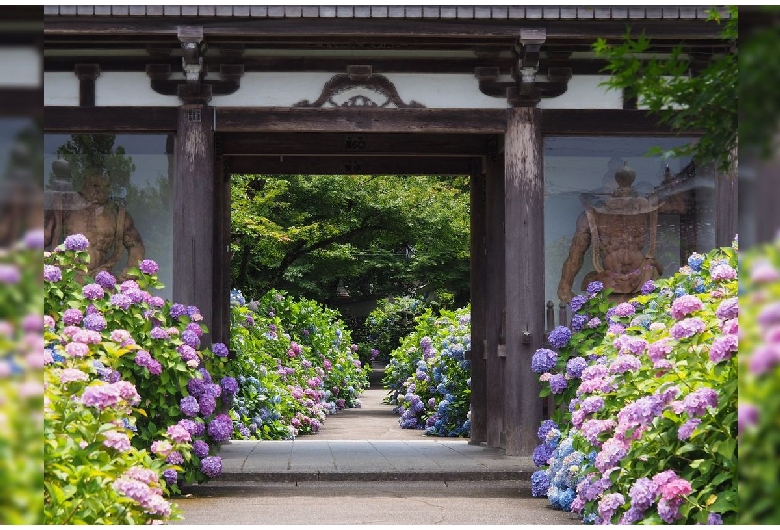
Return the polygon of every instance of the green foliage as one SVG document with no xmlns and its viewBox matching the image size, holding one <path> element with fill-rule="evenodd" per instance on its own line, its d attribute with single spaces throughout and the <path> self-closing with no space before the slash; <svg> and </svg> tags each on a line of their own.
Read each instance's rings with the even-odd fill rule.
<svg viewBox="0 0 780 530">
<path fill-rule="evenodd" d="M 383 379 L 386 388 L 390 390 L 384 402 L 396 405 L 396 411 L 402 415 L 399 421 L 401 428 L 426 429 L 426 435 L 457 437 L 470 435 L 470 362 L 466 358 L 471 349 L 470 306 L 453 311 L 441 310 L 436 316 L 430 307 L 416 318 L 416 329 L 403 339 L 400 346 L 393 351 Z"/>
<path fill-rule="evenodd" d="M 379 351 L 378 359 L 384 362 L 388 362 L 392 351 L 399 347 L 402 339 L 410 334 L 416 327 L 418 318 L 428 307 L 424 300 L 404 296 L 395 298 L 379 300 L 376 307 L 365 320 L 365 342 L 369 344 L 371 348 Z"/>
<path fill-rule="evenodd" d="M 41 413 L 43 406 L 41 329 L 42 319 L 40 302 L 42 291 L 40 249 L 23 241 L 0 251 L 0 338 L 0 365 L 4 368 L 0 377 L 0 456 L 0 524 L 43 525 L 43 446 L 41 442 L 43 435 L 43 420 Z"/>
<path fill-rule="evenodd" d="M 468 193 L 441 177 L 298 176 L 276 177 L 257 175 L 234 175 L 232 192 L 232 285 L 254 299 L 271 289 L 284 290 L 292 295 L 326 303 L 334 299 L 339 281 L 345 286 L 353 300 L 372 299 L 445 289 L 456 294 L 461 303 L 468 299 L 469 233 Z"/>
<path fill-rule="evenodd" d="M 725 21 L 714 11 L 711 17 L 713 23 L 722 24 L 723 50 L 714 55 L 701 70 L 692 72 L 695 58 L 688 55 L 682 46 L 675 47 L 666 57 L 651 53 L 653 44 L 644 34 L 637 36 L 628 29 L 621 44 L 614 45 L 601 38 L 592 46 L 598 56 L 608 62 L 604 70 L 612 76 L 604 85 L 611 89 L 623 89 L 627 98 L 635 97 L 663 122 L 682 134 L 688 131 L 702 131 L 703 135 L 697 142 L 663 153 L 667 157 L 693 156 L 700 164 L 713 163 L 725 174 L 736 177 L 736 157 L 738 126 L 738 76 L 736 43 L 738 18 L 737 7 L 731 6 Z M 642 55 L 649 53 L 654 57 L 647 59 Z M 661 154 L 656 149 L 652 154 Z"/>
<path fill-rule="evenodd" d="M 235 368 L 239 385 L 239 391 L 232 406 L 231 414 L 235 421 L 235 437 L 245 439 L 286 439 L 317 432 L 328 415 L 343 409 L 360 406 L 359 396 L 368 385 L 368 366 L 357 360 L 356 347 L 337 312 L 311 300 L 295 299 L 280 291 L 271 290 L 259 301 L 244 304 L 243 296 L 234 290 L 231 318 L 231 349 L 236 353 Z"/>
<path fill-rule="evenodd" d="M 85 400 L 86 394 L 103 388 L 106 396 L 112 395 L 112 389 L 126 381 L 104 382 L 94 362 L 111 365 L 113 359 L 127 355 L 132 350 L 108 341 L 98 345 L 89 345 L 89 352 L 82 357 L 66 356 L 62 362 L 48 365 L 45 371 L 45 467 L 44 514 L 46 524 L 85 524 L 92 525 L 115 524 L 141 524 L 182 518 L 180 510 L 162 497 L 170 491 L 161 474 L 165 467 L 180 471 L 181 467 L 165 465 L 165 460 L 129 444 L 134 435 L 126 418 L 144 414 L 136 406 L 141 398 L 130 383 L 120 391 L 121 399 Z M 162 439 L 170 443 L 170 448 L 186 456 L 191 450 L 189 444 L 174 442 L 165 434 Z M 47 341 L 56 343 L 60 337 L 47 331 Z"/>
<path fill-rule="evenodd" d="M 738 488 L 739 510 L 738 524 L 775 524 L 780 522 L 780 489 L 777 482 L 780 466 L 777 458 L 780 453 L 780 440 L 776 424 L 780 416 L 780 372 L 776 351 L 780 342 L 778 309 L 780 309 L 780 238 L 773 243 L 753 248 L 741 257 L 740 294 L 740 338 L 739 395 L 739 479 Z"/>
</svg>

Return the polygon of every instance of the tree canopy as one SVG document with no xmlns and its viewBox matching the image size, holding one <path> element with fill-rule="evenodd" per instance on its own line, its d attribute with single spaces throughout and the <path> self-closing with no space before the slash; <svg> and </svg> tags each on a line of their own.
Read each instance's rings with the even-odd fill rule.
<svg viewBox="0 0 780 530">
<path fill-rule="evenodd" d="M 454 294 L 457 302 L 466 303 L 469 296 L 469 207 L 468 180 L 433 176 L 303 176 L 234 175 L 232 190 L 232 281 L 247 297 L 258 298 L 272 288 L 327 303 L 335 299 L 337 288 L 344 287 L 352 300 L 375 299 L 387 296 L 416 295 L 441 290 Z"/>
<path fill-rule="evenodd" d="M 666 156 L 692 156 L 702 163 L 714 163 L 721 172 L 736 177 L 737 136 L 738 132 L 738 99 L 737 94 L 739 75 L 737 64 L 737 35 L 738 13 L 734 5 L 727 9 L 729 17 L 723 18 L 714 10 L 711 15 L 711 22 L 722 25 L 723 47 L 706 60 L 706 64 L 700 66 L 700 58 L 693 55 L 682 45 L 664 53 L 657 53 L 652 49 L 653 43 L 643 34 L 636 36 L 629 27 L 621 44 L 610 44 L 603 38 L 597 40 L 593 47 L 599 57 L 608 61 L 605 70 L 611 77 L 604 85 L 613 89 L 623 89 L 626 97 L 635 98 L 661 121 L 679 132 L 700 131 L 704 134 L 697 142 L 669 151 Z"/>
</svg>

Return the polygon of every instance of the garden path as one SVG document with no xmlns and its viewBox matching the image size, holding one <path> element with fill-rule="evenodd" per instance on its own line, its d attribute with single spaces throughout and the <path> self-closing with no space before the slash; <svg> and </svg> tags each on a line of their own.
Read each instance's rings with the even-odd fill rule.
<svg viewBox="0 0 780 530">
<path fill-rule="evenodd" d="M 381 403 L 387 392 L 381 387 L 382 368 L 375 365 L 370 387 L 361 397 L 363 407 L 345 410 L 327 418 L 318 434 L 287 441 L 234 441 L 222 447 L 223 471 L 221 476 L 206 484 L 184 488 L 185 497 L 175 500 L 183 512 L 185 525 L 217 524 L 354 525 L 395 524 L 410 525 L 453 524 L 480 525 L 577 525 L 582 521 L 568 513 L 553 510 L 546 499 L 533 498 L 530 494 L 530 474 L 535 470 L 530 458 L 508 457 L 501 452 L 470 444 L 467 439 L 426 437 L 421 430 L 401 429 L 391 406 Z"/>
</svg>

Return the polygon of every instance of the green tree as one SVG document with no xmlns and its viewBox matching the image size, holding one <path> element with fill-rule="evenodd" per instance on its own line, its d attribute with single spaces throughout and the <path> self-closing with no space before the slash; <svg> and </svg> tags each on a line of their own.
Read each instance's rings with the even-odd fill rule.
<svg viewBox="0 0 780 530">
<path fill-rule="evenodd" d="M 623 89 L 626 97 L 635 98 L 651 112 L 677 132 L 702 131 L 703 135 L 697 142 L 680 147 L 664 154 L 671 157 L 693 156 L 700 164 L 714 163 L 720 171 L 733 177 L 736 173 L 738 122 L 738 91 L 739 71 L 737 64 L 737 36 L 738 10 L 733 5 L 724 13 L 712 11 L 710 20 L 714 24 L 720 24 L 723 43 L 708 59 L 704 66 L 699 65 L 696 57 L 681 44 L 671 50 L 659 53 L 653 42 L 643 34 L 635 36 L 629 26 L 621 44 L 609 44 L 605 38 L 598 39 L 593 47 L 598 56 L 608 62 L 604 70 L 611 78 L 603 84 L 611 89 Z"/>
<path fill-rule="evenodd" d="M 232 194 L 232 284 L 250 297 L 257 298 L 272 288 L 284 290 L 294 295 L 324 302 L 332 301 L 339 286 L 345 287 L 353 299 L 381 298 L 390 295 L 419 295 L 424 291 L 447 290 L 463 301 L 468 301 L 469 277 L 469 199 L 462 182 L 449 178 L 430 176 L 383 177 L 373 176 L 292 176 L 234 175 Z"/>
</svg>

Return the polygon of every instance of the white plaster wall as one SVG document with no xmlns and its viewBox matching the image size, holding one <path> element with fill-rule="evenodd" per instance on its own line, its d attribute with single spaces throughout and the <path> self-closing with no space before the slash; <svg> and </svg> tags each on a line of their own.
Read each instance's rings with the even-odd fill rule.
<svg viewBox="0 0 780 530">
<path fill-rule="evenodd" d="M 36 48 L 32 47 L 3 47 L 0 51 L 0 71 L 9 73 L 0 77 L 0 87 L 7 88 L 35 88 L 40 87 L 41 80 L 42 62 L 40 54 Z"/>
<path fill-rule="evenodd" d="M 150 78 L 144 73 L 120 72 L 102 72 L 96 81 L 96 106 L 179 106 L 181 103 L 177 96 L 166 96 L 158 94 L 152 90 Z"/>
<path fill-rule="evenodd" d="M 502 109 L 508 106 L 506 99 L 487 96 L 480 92 L 476 78 L 470 74 L 393 74 L 386 76 L 395 86 L 403 102 L 417 101 L 427 108 Z M 303 100 L 314 101 L 319 97 L 324 86 L 335 74 L 286 72 L 265 73 L 253 72 L 242 76 L 240 89 L 235 94 L 212 97 L 211 106 L 289 107 Z M 180 106 L 179 97 L 159 95 L 151 89 L 149 77 L 142 73 L 104 72 L 96 79 L 96 106 Z M 552 109 L 621 109 L 623 104 L 621 91 L 609 91 L 600 85 L 608 76 L 575 76 L 570 80 L 567 92 L 557 98 L 543 99 L 538 107 Z M 48 106 L 78 106 L 79 81 L 72 72 L 44 73 L 44 104 Z M 208 76 L 218 80 L 218 73 Z"/>
<path fill-rule="evenodd" d="M 616 90 L 609 90 L 599 84 L 608 80 L 610 76 L 594 75 L 584 75 L 582 76 L 573 76 L 569 82 L 567 92 L 555 98 L 543 99 L 537 107 L 544 109 L 623 109 L 622 91 Z"/>
<path fill-rule="evenodd" d="M 79 81 L 75 74 L 71 72 L 45 72 L 43 76 L 44 84 L 44 106 L 79 106 Z"/>
</svg>

